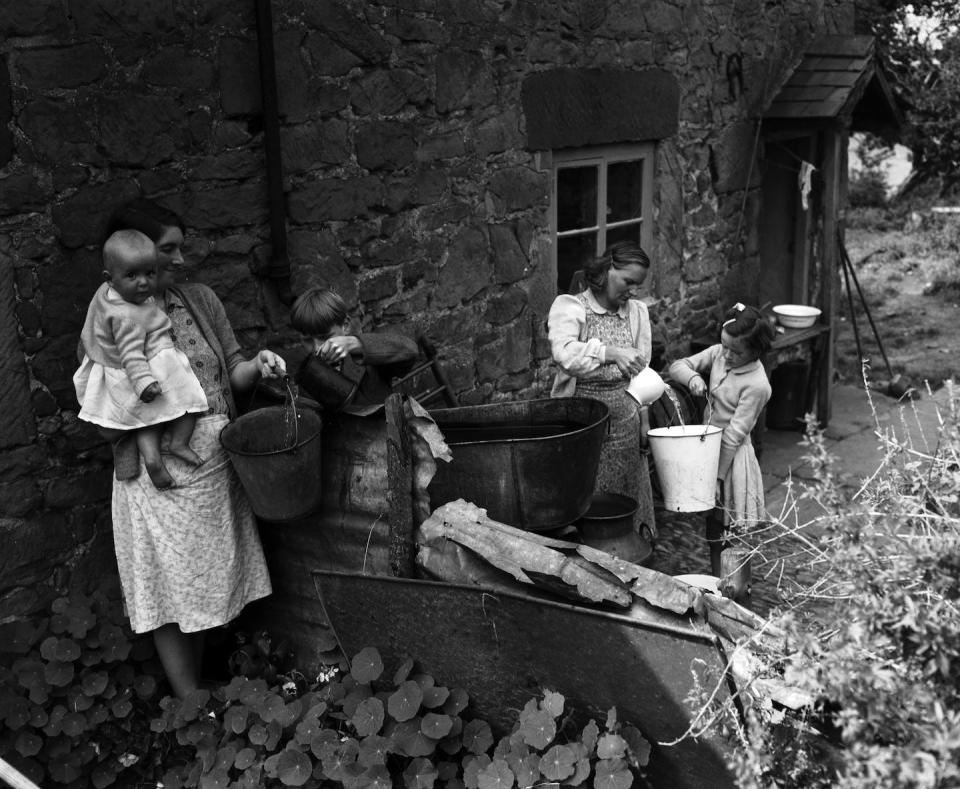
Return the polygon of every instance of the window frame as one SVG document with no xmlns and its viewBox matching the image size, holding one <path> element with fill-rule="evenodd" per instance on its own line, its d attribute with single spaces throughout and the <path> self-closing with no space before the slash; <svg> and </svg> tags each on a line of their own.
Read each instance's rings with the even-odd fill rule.
<svg viewBox="0 0 960 789">
<path fill-rule="evenodd" d="M 591 146 L 551 151 L 552 181 L 551 185 L 550 222 L 551 241 L 550 250 L 550 262 L 558 292 L 565 292 L 556 281 L 558 274 L 557 250 L 559 238 L 578 236 L 588 232 L 596 232 L 596 255 L 602 254 L 606 241 L 607 230 L 634 224 L 640 224 L 640 244 L 650 255 L 654 236 L 653 217 L 653 191 L 655 176 L 655 161 L 656 147 L 654 142 Z M 560 170 L 584 165 L 598 165 L 597 198 L 597 224 L 593 227 L 559 232 L 558 227 L 558 176 Z M 610 164 L 625 161 L 642 161 L 640 217 L 639 221 L 632 219 L 607 224 L 605 206 L 600 201 L 605 200 L 608 180 L 607 172 Z"/>
</svg>

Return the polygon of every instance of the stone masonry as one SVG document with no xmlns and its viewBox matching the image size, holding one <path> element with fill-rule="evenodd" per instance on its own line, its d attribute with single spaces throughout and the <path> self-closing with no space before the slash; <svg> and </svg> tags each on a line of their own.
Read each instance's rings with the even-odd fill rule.
<svg viewBox="0 0 960 789">
<path fill-rule="evenodd" d="M 368 328 L 391 325 L 402 331 L 424 330 L 437 341 L 454 385 L 465 403 L 544 395 L 552 374 L 543 324 L 556 291 L 549 261 L 550 153 L 532 147 L 522 93 L 552 68 L 658 75 L 654 88 L 676 101 L 671 131 L 663 132 L 657 101 L 616 134 L 669 134 L 658 139 L 652 315 L 668 354 L 685 351 L 684 341 L 712 326 L 721 304 L 750 296 L 738 290 L 757 278 L 757 117 L 810 40 L 823 32 L 852 32 L 851 2 L 830 0 L 273 0 L 273 15 L 292 292 L 320 283 L 338 288 Z M 195 277 L 218 291 L 244 347 L 290 342 L 286 313 L 272 282 L 259 276 L 271 259 L 254 0 L 6 0 L 0 30 L 0 483 L 0 621 L 39 610 L 57 593 L 111 571 L 110 451 L 77 416 L 72 384 L 79 327 L 101 274 L 97 247 L 103 220 L 112 207 L 139 194 L 156 198 L 185 216 Z M 564 134 L 591 139 L 592 117 L 565 120 Z M 743 58 L 742 91 L 727 82 L 726 64 L 732 55 Z M 537 135 L 551 132 L 540 117 Z"/>
</svg>

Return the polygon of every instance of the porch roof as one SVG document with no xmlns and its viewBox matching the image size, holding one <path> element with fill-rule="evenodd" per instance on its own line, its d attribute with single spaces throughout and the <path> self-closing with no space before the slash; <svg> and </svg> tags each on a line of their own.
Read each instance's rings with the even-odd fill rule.
<svg viewBox="0 0 960 789">
<path fill-rule="evenodd" d="M 766 121 L 799 123 L 824 121 L 840 117 L 849 118 L 851 131 L 869 131 L 884 135 L 896 134 L 903 125 L 903 117 L 877 57 L 873 36 L 822 36 L 811 45 L 764 115 Z"/>
</svg>

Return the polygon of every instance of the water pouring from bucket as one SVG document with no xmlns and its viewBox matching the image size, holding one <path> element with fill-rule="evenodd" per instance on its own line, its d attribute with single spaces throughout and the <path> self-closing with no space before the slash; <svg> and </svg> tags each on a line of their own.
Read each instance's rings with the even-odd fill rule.
<svg viewBox="0 0 960 789">
<path fill-rule="evenodd" d="M 647 435 L 663 497 L 664 509 L 674 512 L 698 512 L 710 510 L 715 506 L 722 429 L 711 425 L 681 425 L 651 429 Z"/>
</svg>

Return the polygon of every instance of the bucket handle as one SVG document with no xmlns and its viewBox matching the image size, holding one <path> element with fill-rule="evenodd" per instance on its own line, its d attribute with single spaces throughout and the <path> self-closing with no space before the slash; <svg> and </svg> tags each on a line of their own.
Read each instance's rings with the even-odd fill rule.
<svg viewBox="0 0 960 789">
<path fill-rule="evenodd" d="M 704 430 L 699 438 L 700 442 L 705 442 L 710 425 L 710 419 L 712 416 L 713 407 L 712 402 L 712 397 L 710 397 L 708 392 L 706 417 L 704 420 Z"/>
<path fill-rule="evenodd" d="M 296 396 L 293 389 L 293 383 L 289 374 L 283 374 L 282 379 L 286 391 L 284 407 L 293 413 L 293 442 L 290 449 L 296 448 L 299 442 L 299 416 L 296 405 Z"/>
</svg>

